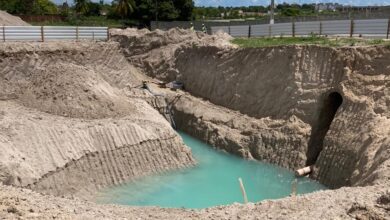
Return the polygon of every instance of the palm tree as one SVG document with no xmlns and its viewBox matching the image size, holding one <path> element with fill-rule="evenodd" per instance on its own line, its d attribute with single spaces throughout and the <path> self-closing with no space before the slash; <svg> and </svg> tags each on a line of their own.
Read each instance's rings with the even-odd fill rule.
<svg viewBox="0 0 390 220">
<path fill-rule="evenodd" d="M 133 0 L 117 0 L 118 3 L 116 9 L 118 14 L 121 15 L 122 19 L 125 17 L 126 17 L 132 13 L 133 13 L 136 7 L 135 1 Z"/>
<path fill-rule="evenodd" d="M 75 2 L 75 8 L 77 13 L 81 14 L 85 14 L 87 13 L 89 9 L 88 6 L 89 0 L 74 0 Z"/>
</svg>

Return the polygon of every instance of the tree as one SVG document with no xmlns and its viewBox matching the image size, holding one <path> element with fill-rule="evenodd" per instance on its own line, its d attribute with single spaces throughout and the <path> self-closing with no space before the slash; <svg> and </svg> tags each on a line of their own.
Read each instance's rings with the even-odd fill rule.
<svg viewBox="0 0 390 220">
<path fill-rule="evenodd" d="M 179 16 L 179 10 L 176 8 L 175 7 L 172 0 L 166 0 L 164 1 L 159 1 L 158 6 L 158 10 L 159 20 L 163 20 L 168 21 L 176 20 Z"/>
<path fill-rule="evenodd" d="M 135 1 L 133 0 L 117 0 L 117 4 L 116 9 L 117 13 L 123 18 L 127 17 L 135 11 L 136 7 Z"/>
<path fill-rule="evenodd" d="M 146 21 L 147 24 L 147 22 L 155 19 L 156 14 L 158 11 L 156 7 L 156 0 L 136 0 L 137 8 L 135 15 L 135 17 L 143 21 Z"/>
<path fill-rule="evenodd" d="M 162 21 L 181 20 L 191 20 L 193 15 L 194 5 L 193 0 L 113 0 L 110 8 L 108 16 L 111 18 L 125 18 L 136 19 L 140 21 L 145 24 L 149 24 L 150 21 L 157 19 Z"/>
<path fill-rule="evenodd" d="M 56 14 L 58 11 L 57 7 L 54 3 L 49 0 L 35 0 L 35 1 L 33 5 L 32 13 L 34 14 L 38 14 L 42 15 L 47 14 Z"/>
<path fill-rule="evenodd" d="M 164 21 L 179 20 L 192 20 L 192 12 L 194 8 L 194 4 L 192 0 L 135 0 L 137 7 L 132 17 L 142 20 L 145 24 L 149 22 L 156 19 L 156 14 L 158 20 Z"/>
<path fill-rule="evenodd" d="M 34 10 L 35 2 L 35 0 L 24 0 L 26 1 L 21 1 L 23 2 L 22 5 L 23 8 L 25 12 L 25 14 L 33 14 Z"/>
<path fill-rule="evenodd" d="M 69 14 L 69 6 L 67 2 L 64 2 L 60 9 L 62 17 L 63 16 L 68 16 Z"/>
<path fill-rule="evenodd" d="M 89 8 L 88 7 L 88 3 L 91 1 L 87 0 L 74 0 L 75 4 L 75 8 L 76 12 L 80 14 L 84 14 L 88 13 Z"/>
<path fill-rule="evenodd" d="M 291 8 L 286 8 L 282 9 L 282 15 L 285 16 L 296 16 L 300 15 L 300 10 L 297 8 L 289 7 Z"/>
<path fill-rule="evenodd" d="M 0 9 L 9 12 L 7 13 L 16 14 L 23 14 L 22 11 L 22 9 L 23 5 L 19 4 L 21 2 L 18 0 L 0 0 Z"/>
<path fill-rule="evenodd" d="M 101 4 L 93 2 L 88 2 L 88 10 L 86 14 L 85 12 L 85 15 L 90 16 L 99 16 L 100 14 L 100 12 L 103 6 Z"/>
<path fill-rule="evenodd" d="M 3 10 L 7 11 L 8 13 L 15 14 L 32 14 L 32 10 L 34 5 L 34 0 L 0 0 L 0 9 Z"/>
<path fill-rule="evenodd" d="M 52 1 L 48 0 L 0 0 L 0 9 L 4 10 L 12 14 L 53 14 L 57 13 L 57 7 Z"/>
<path fill-rule="evenodd" d="M 174 3 L 175 8 L 178 10 L 179 14 L 177 19 L 185 21 L 190 20 L 192 20 L 193 16 L 194 4 L 193 0 L 175 0 Z"/>
</svg>

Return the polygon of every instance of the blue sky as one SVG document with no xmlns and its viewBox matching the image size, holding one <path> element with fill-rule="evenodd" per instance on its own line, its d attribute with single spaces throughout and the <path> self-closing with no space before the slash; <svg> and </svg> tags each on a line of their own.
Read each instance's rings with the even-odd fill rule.
<svg viewBox="0 0 390 220">
<path fill-rule="evenodd" d="M 268 5 L 270 1 L 271 0 L 194 0 L 196 5 L 199 6 L 239 6 L 260 5 Z M 332 0 L 279 0 L 275 0 L 277 4 L 278 3 L 288 2 L 289 3 L 297 3 L 301 4 L 306 3 L 319 3 L 336 2 L 338 3 L 350 5 L 350 4 L 355 5 L 390 5 L 390 0 Z M 65 0 L 52 0 L 57 3 L 61 3 L 65 2 Z M 73 2 L 73 0 L 68 0 L 69 4 Z M 111 0 L 103 0 L 106 2 L 111 2 Z M 92 1 L 99 2 L 99 0 L 98 0 L 94 0 Z"/>
</svg>

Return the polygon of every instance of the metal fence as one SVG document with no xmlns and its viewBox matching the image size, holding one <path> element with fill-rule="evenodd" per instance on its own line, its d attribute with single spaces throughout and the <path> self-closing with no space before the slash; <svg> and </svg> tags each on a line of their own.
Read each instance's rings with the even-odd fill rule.
<svg viewBox="0 0 390 220">
<path fill-rule="evenodd" d="M 0 40 L 4 42 L 7 41 L 43 41 L 58 40 L 108 40 L 109 36 L 108 27 L 84 27 L 62 26 L 0 26 Z"/>
<path fill-rule="evenodd" d="M 351 37 L 355 36 L 368 37 L 389 38 L 390 30 L 390 19 L 370 19 L 368 20 L 338 20 L 322 21 L 296 22 L 271 24 L 251 25 L 229 26 L 217 26 L 211 27 L 211 33 L 215 33 L 219 31 L 222 31 L 229 34 L 234 37 L 257 37 L 290 36 L 306 36 L 314 34 L 319 35 L 347 36 Z"/>
<path fill-rule="evenodd" d="M 215 26 L 229 26 L 254 25 L 269 24 L 269 17 L 264 17 L 263 19 L 247 20 L 216 20 L 194 21 L 152 21 L 150 26 L 151 30 L 159 29 L 166 30 L 177 27 L 187 29 L 191 27 L 192 22 L 195 30 L 202 31 L 202 25 L 204 24 L 208 30 Z M 350 20 L 352 19 L 357 20 L 380 19 L 386 19 L 390 17 L 390 12 L 385 12 L 381 13 L 371 13 L 369 14 L 363 13 L 332 15 L 307 16 L 295 17 L 287 17 L 275 16 L 275 23 L 301 22 L 319 21 L 342 20 Z M 208 32 L 211 33 L 211 31 Z"/>
</svg>

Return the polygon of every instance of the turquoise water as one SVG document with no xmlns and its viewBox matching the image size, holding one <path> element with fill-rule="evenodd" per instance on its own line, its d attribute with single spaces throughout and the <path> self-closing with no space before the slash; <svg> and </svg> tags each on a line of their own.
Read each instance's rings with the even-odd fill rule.
<svg viewBox="0 0 390 220">
<path fill-rule="evenodd" d="M 179 132 L 187 146 L 191 147 L 194 156 L 199 163 L 196 167 L 190 168 L 180 171 L 167 173 L 159 175 L 144 178 L 140 180 L 122 186 L 110 188 L 102 192 L 97 198 L 98 202 L 142 206 L 180 207 L 191 208 L 202 208 L 214 206 L 231 204 L 235 202 L 243 203 L 243 197 L 239 185 L 238 178 L 241 176 L 250 202 L 255 202 L 267 199 L 274 199 L 281 198 L 291 195 L 292 183 L 295 178 L 293 173 L 288 170 L 270 164 L 253 161 L 248 161 L 232 155 L 217 151 L 210 146 L 184 133 Z M 327 188 L 322 185 L 314 181 L 307 178 L 299 178 L 297 184 L 297 191 L 299 194 L 311 192 Z"/>
</svg>

